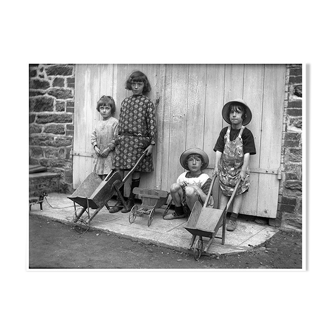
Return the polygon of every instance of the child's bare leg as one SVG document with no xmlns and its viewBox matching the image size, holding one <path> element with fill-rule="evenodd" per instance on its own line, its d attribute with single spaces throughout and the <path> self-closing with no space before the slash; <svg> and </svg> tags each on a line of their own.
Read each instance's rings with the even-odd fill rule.
<svg viewBox="0 0 332 332">
<path fill-rule="evenodd" d="M 241 194 L 234 197 L 233 206 L 233 211 L 230 217 L 229 223 L 227 225 L 227 230 L 229 231 L 233 231 L 236 229 L 237 225 L 237 220 L 238 214 L 242 204 L 243 195 Z"/>
<path fill-rule="evenodd" d="M 167 214 L 164 218 L 165 220 L 169 220 L 186 217 L 185 216 L 182 205 L 183 195 L 182 189 L 180 185 L 176 183 L 172 184 L 174 185 L 171 185 L 170 191 L 173 203 L 174 203 L 175 209 L 174 213 Z"/>
<path fill-rule="evenodd" d="M 234 213 L 238 214 L 240 210 L 242 204 L 243 198 L 243 196 L 244 195 L 240 194 L 234 197 L 233 206 L 233 213 Z"/>
<path fill-rule="evenodd" d="M 226 196 L 222 194 L 221 195 L 219 206 L 219 209 L 224 210 L 228 202 L 230 197 Z"/>
<path fill-rule="evenodd" d="M 181 204 L 183 195 L 182 193 L 182 189 L 180 185 L 176 183 L 175 183 L 171 185 L 170 191 L 172 198 L 173 201 L 175 206 L 179 207 L 183 204 Z"/>
<path fill-rule="evenodd" d="M 186 202 L 190 210 L 192 210 L 196 201 L 198 200 L 198 194 L 194 188 L 190 187 L 187 187 L 185 188 L 186 192 Z"/>
</svg>

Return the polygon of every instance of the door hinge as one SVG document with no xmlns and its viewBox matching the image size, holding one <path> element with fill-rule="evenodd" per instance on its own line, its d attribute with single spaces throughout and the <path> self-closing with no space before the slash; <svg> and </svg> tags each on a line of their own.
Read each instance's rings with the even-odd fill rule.
<svg viewBox="0 0 332 332">
<path fill-rule="evenodd" d="M 279 169 L 270 169 L 256 168 L 250 169 L 250 173 L 268 174 L 275 175 L 276 175 L 278 180 L 281 180 L 282 176 L 281 175 L 281 167 L 277 168 Z"/>
</svg>

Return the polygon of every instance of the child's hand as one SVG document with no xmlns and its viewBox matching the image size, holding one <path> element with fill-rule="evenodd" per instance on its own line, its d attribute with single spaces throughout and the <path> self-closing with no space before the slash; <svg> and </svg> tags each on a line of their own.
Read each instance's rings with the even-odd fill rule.
<svg viewBox="0 0 332 332">
<path fill-rule="evenodd" d="M 217 175 L 220 173 L 219 167 L 215 167 L 212 173 L 212 176 Z"/>
<path fill-rule="evenodd" d="M 115 144 L 111 143 L 110 143 L 108 147 L 109 147 L 110 151 L 113 151 L 115 148 Z"/>
<path fill-rule="evenodd" d="M 241 170 L 240 175 L 241 180 L 244 181 L 246 177 L 246 174 L 247 172 L 243 170 Z"/>
<path fill-rule="evenodd" d="M 101 156 L 106 158 L 110 152 L 110 148 L 109 147 L 105 149 L 101 152 Z"/>
<path fill-rule="evenodd" d="M 152 154 L 153 146 L 154 145 L 149 145 L 146 149 L 147 153 L 145 154 L 148 156 Z"/>
<path fill-rule="evenodd" d="M 94 149 L 97 155 L 100 155 L 100 149 L 96 146 L 94 146 Z"/>
</svg>

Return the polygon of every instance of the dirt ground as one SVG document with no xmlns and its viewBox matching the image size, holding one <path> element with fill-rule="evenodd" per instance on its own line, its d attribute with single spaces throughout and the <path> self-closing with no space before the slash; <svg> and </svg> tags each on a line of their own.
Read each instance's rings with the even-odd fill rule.
<svg viewBox="0 0 332 332">
<path fill-rule="evenodd" d="M 49 221 L 40 216 L 30 216 L 29 225 L 29 269 L 156 269 L 302 269 L 302 232 L 280 231 L 260 247 L 254 248 L 247 252 L 238 254 L 223 255 L 219 257 L 202 256 L 199 261 L 195 261 L 191 252 L 182 252 L 149 244 L 145 244 L 115 235 L 93 230 L 80 234 L 72 226 L 53 221 Z"/>
</svg>

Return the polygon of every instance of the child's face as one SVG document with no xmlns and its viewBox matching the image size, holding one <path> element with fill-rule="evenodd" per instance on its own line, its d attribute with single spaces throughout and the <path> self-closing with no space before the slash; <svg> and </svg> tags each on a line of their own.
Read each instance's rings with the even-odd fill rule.
<svg viewBox="0 0 332 332">
<path fill-rule="evenodd" d="M 142 94 L 144 87 L 144 83 L 142 82 L 132 82 L 131 85 L 133 95 L 138 95 Z"/>
<path fill-rule="evenodd" d="M 105 119 L 109 118 L 111 116 L 111 112 L 112 110 L 111 106 L 107 105 L 108 106 L 102 105 L 104 106 L 100 106 L 99 109 L 101 116 Z"/>
<path fill-rule="evenodd" d="M 243 112 L 240 108 L 236 107 L 232 107 L 229 114 L 230 122 L 235 125 L 242 124 L 243 120 L 242 118 Z"/>
<path fill-rule="evenodd" d="M 197 155 L 190 155 L 187 160 L 188 167 L 189 171 L 194 172 L 200 171 L 202 166 L 202 160 L 201 156 Z"/>
</svg>

